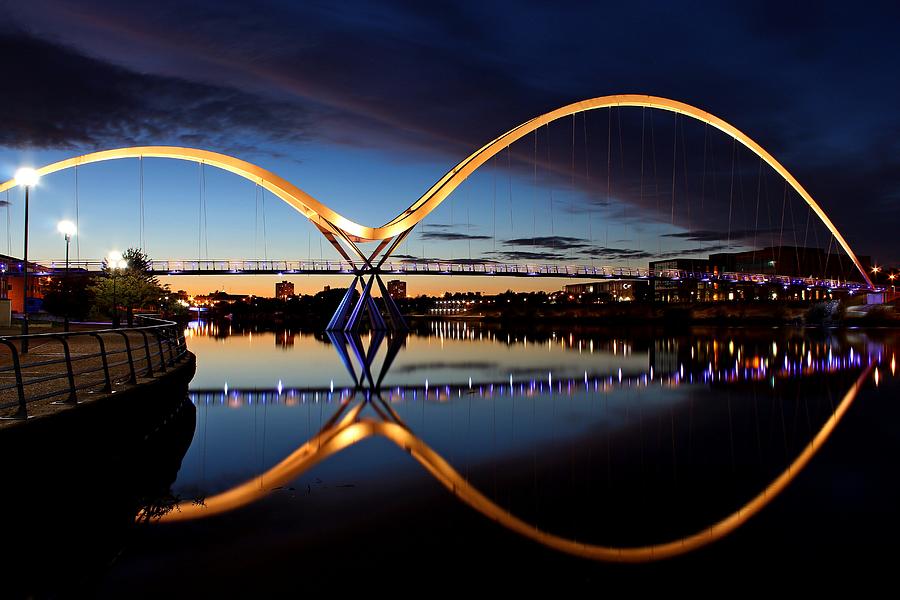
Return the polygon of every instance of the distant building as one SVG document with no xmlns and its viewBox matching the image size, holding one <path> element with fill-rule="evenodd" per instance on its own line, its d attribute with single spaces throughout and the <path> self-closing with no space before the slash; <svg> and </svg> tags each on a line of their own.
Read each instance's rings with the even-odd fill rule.
<svg viewBox="0 0 900 600">
<path fill-rule="evenodd" d="M 741 252 L 712 254 L 709 258 L 711 270 L 717 273 L 737 272 L 744 273 L 765 274 L 847 280 L 860 280 L 860 275 L 852 260 L 839 249 L 828 252 L 820 248 L 791 246 L 773 246 L 756 250 Z M 868 270 L 872 259 L 867 256 L 858 256 L 863 267 Z"/>
<path fill-rule="evenodd" d="M 295 290 L 293 282 L 286 281 L 282 281 L 275 284 L 275 296 L 277 299 L 284 300 L 288 299 L 290 297 L 295 295 Z"/>
<path fill-rule="evenodd" d="M 21 259 L 0 254 L 0 297 L 7 298 L 11 301 L 11 311 L 23 313 L 24 300 L 22 269 L 22 263 Z M 44 288 L 44 277 L 37 274 L 50 270 L 45 266 L 30 262 L 28 284 L 29 312 L 39 310 L 42 301 Z"/>
<path fill-rule="evenodd" d="M 216 291 L 203 295 L 196 295 L 187 297 L 187 301 L 196 306 L 214 306 L 221 302 L 229 303 L 240 302 L 248 302 L 252 299 L 252 295 L 240 294 L 230 294 L 223 291 Z"/>
<path fill-rule="evenodd" d="M 706 273 L 710 272 L 710 260 L 706 259 L 690 258 L 676 258 L 649 262 L 649 268 L 652 274 L 657 276 L 674 277 L 683 277 L 690 274 Z"/>
<path fill-rule="evenodd" d="M 407 285 L 405 281 L 397 280 L 391 280 L 387 282 L 387 286 L 389 295 L 392 299 L 405 299 L 407 296 Z"/>
<path fill-rule="evenodd" d="M 644 280 L 615 280 L 611 281 L 602 281 L 587 283 L 581 283 L 565 285 L 565 292 L 572 300 L 581 299 L 585 296 L 592 296 L 609 301 L 631 301 L 644 298 L 648 289 L 648 282 Z"/>
</svg>

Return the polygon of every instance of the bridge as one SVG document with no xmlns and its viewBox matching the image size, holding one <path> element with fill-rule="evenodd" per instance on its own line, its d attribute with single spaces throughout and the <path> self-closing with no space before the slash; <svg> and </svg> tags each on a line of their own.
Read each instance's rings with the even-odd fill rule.
<svg viewBox="0 0 900 600">
<path fill-rule="evenodd" d="M 410 274 L 575 277 L 647 277 L 663 275 L 636 272 L 628 276 L 602 266 L 599 272 L 593 267 L 474 263 L 470 260 L 428 263 L 395 263 L 391 258 L 417 225 L 437 208 L 475 171 L 525 136 L 534 134 L 536 179 L 537 132 L 554 122 L 572 117 L 572 162 L 575 162 L 575 115 L 605 109 L 610 111 L 608 149 L 611 143 L 611 110 L 630 107 L 675 113 L 675 150 L 678 146 L 678 116 L 686 117 L 725 134 L 732 139 L 732 196 L 735 176 L 734 151 L 738 144 L 758 157 L 760 170 L 765 163 L 784 180 L 785 190 L 792 189 L 830 233 L 833 243 L 842 249 L 860 275 L 860 285 L 873 290 L 873 284 L 865 268 L 849 244 L 822 208 L 785 166 L 744 132 L 717 116 L 683 102 L 655 96 L 625 94 L 598 97 L 573 103 L 541 115 L 513 128 L 484 145 L 453 167 L 412 204 L 382 226 L 374 227 L 358 223 L 338 213 L 295 185 L 273 173 L 247 161 L 207 150 L 166 146 L 140 146 L 95 152 L 56 162 L 37 169 L 21 182 L 15 179 L 0 184 L 0 193 L 22 184 L 26 191 L 36 177 L 99 162 L 123 159 L 163 158 L 187 161 L 219 168 L 249 180 L 282 200 L 311 222 L 342 258 L 341 262 L 177 260 L 154 263 L 154 272 L 160 274 L 249 274 L 272 273 L 346 274 L 353 277 L 346 293 L 328 326 L 329 330 L 356 331 L 367 314 L 373 329 L 403 330 L 407 328 L 402 315 L 388 293 L 381 276 L 386 273 Z M 672 191 L 672 219 L 674 224 L 677 166 L 678 160 L 673 156 Z M 387 313 L 383 315 L 372 297 L 374 288 L 380 289 Z M 735 280 L 768 281 L 754 273 L 734 273 Z M 760 230 L 758 189 L 754 235 Z M 642 111 L 641 154 L 643 175 L 644 120 Z M 731 216 L 734 197 L 729 198 L 729 242 L 731 235 Z M 609 193 L 609 153 L 607 149 L 607 197 Z M 831 287 L 851 284 L 836 282 L 825 283 Z M 782 207 L 781 229 L 783 234 L 785 215 Z M 809 277 L 810 284 L 817 285 L 815 277 Z M 364 248 L 367 243 L 375 243 L 375 248 Z"/>
<path fill-rule="evenodd" d="M 735 272 L 710 273 L 668 269 L 660 270 L 638 267 L 480 262 L 448 262 L 434 261 L 400 262 L 388 261 L 375 271 L 382 275 L 444 275 L 510 277 L 529 277 L 625 280 L 643 279 L 675 281 L 689 279 L 703 281 L 768 283 L 840 289 L 869 289 L 862 284 L 852 281 L 811 276 L 801 277 L 774 274 Z M 328 260 L 224 259 L 186 259 L 168 260 L 150 260 L 150 273 L 157 276 L 198 275 L 347 275 L 355 273 L 356 266 L 353 262 Z M 59 276 L 64 274 L 65 259 L 35 260 L 36 268 L 30 274 L 38 276 Z M 103 271 L 105 260 L 69 260 L 69 269 L 98 273 Z M 22 274 L 22 262 L 0 261 L 0 273 L 13 276 Z"/>
</svg>

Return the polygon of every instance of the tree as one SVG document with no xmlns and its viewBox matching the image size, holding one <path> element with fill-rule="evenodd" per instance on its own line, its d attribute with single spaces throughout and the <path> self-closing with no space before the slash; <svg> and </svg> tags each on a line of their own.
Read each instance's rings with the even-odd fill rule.
<svg viewBox="0 0 900 600">
<path fill-rule="evenodd" d="M 48 313 L 61 317 L 68 313 L 69 319 L 82 320 L 86 318 L 90 310 L 92 302 L 92 295 L 89 291 L 93 283 L 91 275 L 83 272 L 73 272 L 68 276 L 54 277 L 45 283 L 42 307 Z"/>
<path fill-rule="evenodd" d="M 118 326 L 118 307 L 125 307 L 128 326 L 133 326 L 134 309 L 158 307 L 161 299 L 166 295 L 167 290 L 160 285 L 157 279 L 151 272 L 151 261 L 144 252 L 136 248 L 129 248 L 122 255 L 124 268 L 113 268 L 105 261 L 102 269 L 103 275 L 90 289 L 95 298 L 95 304 L 99 310 L 112 315 L 114 328 Z"/>
</svg>

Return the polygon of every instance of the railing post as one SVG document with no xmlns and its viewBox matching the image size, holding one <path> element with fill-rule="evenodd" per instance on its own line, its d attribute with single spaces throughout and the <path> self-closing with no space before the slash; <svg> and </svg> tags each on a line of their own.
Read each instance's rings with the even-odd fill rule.
<svg viewBox="0 0 900 600">
<path fill-rule="evenodd" d="M 69 386 L 69 397 L 64 401 L 58 402 L 57 404 L 78 404 L 73 368 L 71 358 L 71 354 L 68 342 L 65 336 L 53 336 L 60 341 L 63 347 L 64 355 L 66 363 L 67 374 L 67 378 Z"/>
<path fill-rule="evenodd" d="M 18 350 L 12 342 L 0 339 L 0 343 L 2 343 L 8 347 L 11 353 L 15 373 L 18 398 L 18 409 L 16 413 L 10 417 L 3 417 L 3 419 L 7 419 L 24 420 L 28 418 L 24 386 Z"/>
<path fill-rule="evenodd" d="M 128 337 L 127 332 L 123 331 L 117 331 L 124 339 L 129 366 L 130 374 L 129 382 L 132 384 L 136 384 L 137 380 L 130 340 Z"/>
<path fill-rule="evenodd" d="M 175 354 L 173 346 L 176 342 L 177 337 L 172 330 L 170 326 L 165 329 L 166 335 L 167 344 L 169 351 L 169 355 L 168 366 L 174 366 Z"/>
<path fill-rule="evenodd" d="M 105 385 L 103 391 L 109 394 L 112 390 L 112 385 L 105 346 L 105 344 L 100 333 L 91 333 L 90 335 L 95 338 L 98 342 L 104 375 Z"/>
<path fill-rule="evenodd" d="M 167 371 L 165 357 L 162 343 L 162 339 L 159 328 L 158 328 L 153 331 L 156 338 L 158 345 L 159 356 L 160 364 L 160 370 L 164 373 Z"/>
<path fill-rule="evenodd" d="M 147 335 L 145 331 L 141 330 L 140 332 L 144 340 L 145 358 L 146 356 L 147 367 L 145 373 L 145 377 L 153 377 L 152 359 L 150 349 L 149 340 Z"/>
</svg>

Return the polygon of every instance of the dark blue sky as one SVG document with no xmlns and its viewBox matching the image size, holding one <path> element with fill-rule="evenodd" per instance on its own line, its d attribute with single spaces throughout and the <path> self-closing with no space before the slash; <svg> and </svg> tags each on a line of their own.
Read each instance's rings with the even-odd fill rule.
<svg viewBox="0 0 900 600">
<path fill-rule="evenodd" d="M 759 142 L 791 170 L 823 206 L 857 251 L 881 261 L 900 262 L 900 132 L 898 64 L 900 60 L 900 10 L 893 4 L 758 2 L 742 8 L 719 3 L 541 3 L 341 2 L 141 2 L 32 0 L 4 3 L 5 24 L 0 31 L 0 51 L 8 83 L 0 101 L 5 126 L 0 132 L 0 166 L 6 176 L 22 163 L 40 164 L 85 151 L 138 144 L 178 144 L 227 152 L 272 169 L 355 221 L 377 226 L 402 210 L 453 164 L 486 141 L 529 118 L 575 100 L 614 93 L 647 93 L 686 101 L 727 119 Z M 466 258 L 646 262 L 646 253 L 678 252 L 681 239 L 715 243 L 721 223 L 694 210 L 694 217 L 667 222 L 658 204 L 635 196 L 636 166 L 648 152 L 640 150 L 642 115 L 614 124 L 600 116 L 559 127 L 532 147 L 515 147 L 507 170 L 475 176 L 454 207 L 437 211 L 402 252 L 409 255 Z M 153 256 L 251 254 L 287 257 L 319 256 L 319 241 L 309 226 L 270 196 L 263 237 L 253 187 L 220 174 L 208 174 L 208 251 L 199 240 L 196 166 L 145 164 L 145 243 Z M 82 256 L 99 256 L 112 247 L 138 245 L 136 165 L 84 168 L 79 181 Z M 48 177 L 34 235 L 37 256 L 59 256 L 51 223 L 71 214 L 74 185 L 69 174 Z M 623 138 L 620 170 L 600 203 L 581 170 L 563 169 L 565 150 L 546 151 L 573 126 L 584 128 L 570 162 L 596 162 L 594 184 L 609 156 L 588 157 Z M 684 133 L 685 182 L 697 177 L 705 135 L 702 128 Z M 669 117 L 656 116 L 658 144 L 670 149 L 674 132 Z M 21 245 L 19 199 L 12 195 L 10 247 Z M 748 175 L 748 195 L 761 188 L 752 161 L 738 161 L 738 170 Z M 719 141 L 719 170 L 729 166 L 728 144 Z M 782 213 L 773 187 L 769 220 L 777 222 Z M 549 208 L 540 206 L 531 185 L 550 195 Z M 693 183 L 678 192 L 690 203 L 700 187 Z M 583 217 L 590 206 L 598 207 L 587 234 Z M 673 158 L 669 151 L 667 176 L 658 176 L 671 188 Z M 766 229 L 757 204 L 755 230 Z M 515 209 L 497 208 L 498 194 Z"/>
</svg>

